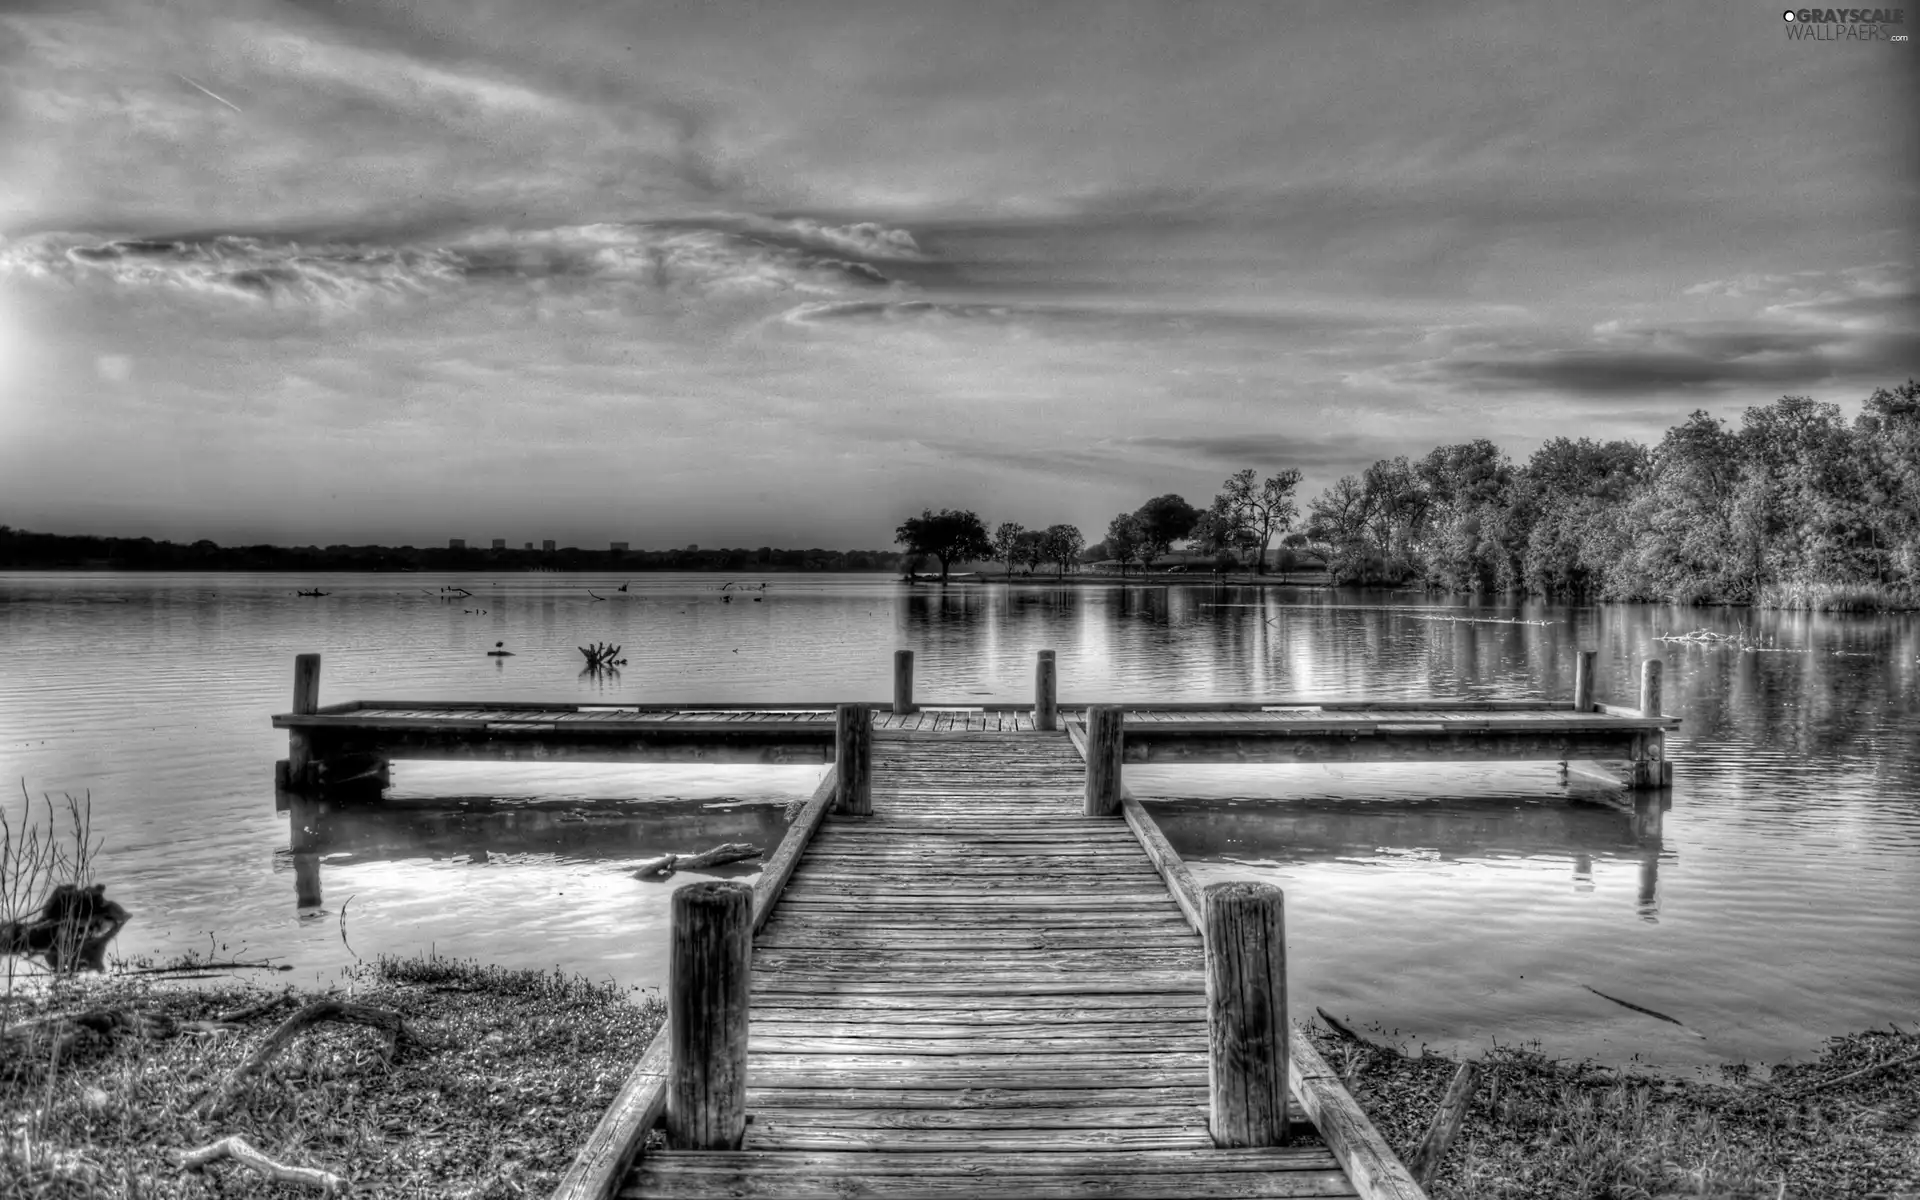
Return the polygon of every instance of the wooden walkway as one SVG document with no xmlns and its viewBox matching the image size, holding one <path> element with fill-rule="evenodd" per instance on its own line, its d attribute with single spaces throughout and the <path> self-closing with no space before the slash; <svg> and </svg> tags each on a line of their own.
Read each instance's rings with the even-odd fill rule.
<svg viewBox="0 0 1920 1200">
<path fill-rule="evenodd" d="M 1205 987 L 1203 945 L 1125 822 L 1081 815 L 1085 767 L 1065 734 L 959 734 L 950 738 L 875 741 L 872 816 L 829 819 L 815 835 L 754 943 L 747 1094 L 750 1118 L 742 1151 L 651 1151 L 631 1170 L 618 1194 L 629 1197 L 1276 1196 L 1356 1197 L 1352 1182 L 1296 1110 L 1302 1145 L 1266 1150 L 1216 1150 L 1208 1131 Z"/>
</svg>

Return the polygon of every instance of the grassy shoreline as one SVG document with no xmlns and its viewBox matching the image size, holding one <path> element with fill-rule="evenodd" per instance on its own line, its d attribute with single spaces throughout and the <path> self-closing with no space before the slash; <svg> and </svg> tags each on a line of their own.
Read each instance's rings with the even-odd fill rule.
<svg viewBox="0 0 1920 1200">
<path fill-rule="evenodd" d="M 384 960 L 355 969 L 336 989 L 277 992 L 238 984 L 187 989 L 121 976 L 66 982 L 47 995 L 14 998 L 4 1018 L 9 1029 L 77 1012 L 120 1011 L 133 1017 L 109 1036 L 85 1033 L 69 1053 L 50 1063 L 49 1037 L 32 1040 L 33 1052 L 15 1054 L 16 1038 L 0 1059 L 0 1198 L 274 1196 L 315 1195 L 314 1189 L 275 1184 L 229 1160 L 194 1171 L 177 1166 L 180 1154 L 237 1134 L 276 1163 L 327 1170 L 349 1181 L 354 1195 L 380 1197 L 444 1196 L 491 1200 L 550 1192 L 665 1018 L 659 998 L 555 973 L 510 970 L 445 959 Z M 377 1028 L 332 1022 L 308 1027 L 208 1117 L 191 1110 L 301 1005 L 323 998 L 398 1012 L 406 1032 L 395 1042 Z"/>
<path fill-rule="evenodd" d="M 1723 1067 L 1721 1082 L 1676 1079 L 1553 1059 L 1527 1047 L 1495 1046 L 1473 1060 L 1481 1073 L 1464 1124 L 1429 1188 L 1432 1200 L 1516 1200 L 1551 1197 L 1569 1200 L 1642 1200 L 1700 1196 L 1731 1200 L 1890 1200 L 1920 1197 L 1920 1062 L 1846 1079 L 1847 1075 L 1920 1052 L 1920 1034 L 1890 1028 L 1832 1037 L 1812 1062 L 1781 1064 L 1763 1072 L 1744 1066 Z M 1409 1054 L 1376 1038 L 1365 1044 L 1315 1026 L 1312 1039 L 1398 1154 L 1407 1158 L 1419 1142 L 1461 1060 L 1418 1052 Z"/>
<path fill-rule="evenodd" d="M 0 1198 L 311 1196 L 226 1160 L 192 1171 L 178 1165 L 180 1154 L 237 1133 L 277 1163 L 332 1171 L 361 1196 L 498 1200 L 550 1192 L 665 1017 L 658 998 L 555 973 L 510 970 L 445 959 L 384 959 L 355 969 L 334 989 L 276 990 L 241 984 L 185 988 L 133 976 L 83 979 L 7 1003 L 3 1024 L 17 1035 L 0 1065 Z M 1434 1200 L 1549 1198 L 1624 1200 L 1692 1196 L 1753 1200 L 1920 1197 L 1920 1061 L 1846 1079 L 1846 1075 L 1920 1054 L 1920 1034 L 1894 1027 L 1832 1038 L 1814 1061 L 1759 1070 L 1723 1067 L 1721 1082 L 1679 1080 L 1550 1059 L 1532 1049 L 1497 1045 L 1476 1059 L 1481 1075 L 1464 1124 L 1430 1189 Z M 1399 1154 L 1411 1154 L 1458 1064 L 1456 1060 L 1314 1028 L 1313 1040 Z M 215 1089 L 299 1006 L 328 998 L 397 1012 L 406 1030 L 396 1043 L 373 1027 L 327 1023 L 307 1028 L 211 1116 L 194 1115 L 194 1102 Z M 110 1036 L 87 1033 L 57 1061 L 18 1031 L 60 1016 L 102 1011 L 128 1014 Z"/>
</svg>

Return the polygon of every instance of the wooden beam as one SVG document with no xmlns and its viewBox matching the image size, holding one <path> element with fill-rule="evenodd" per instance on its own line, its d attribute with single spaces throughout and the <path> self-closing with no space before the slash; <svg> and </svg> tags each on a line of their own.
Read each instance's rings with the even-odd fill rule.
<svg viewBox="0 0 1920 1200">
<path fill-rule="evenodd" d="M 1086 766 L 1083 812 L 1089 816 L 1108 816 L 1119 810 L 1122 774 L 1121 765 L 1125 747 L 1124 714 L 1116 708 L 1098 705 L 1087 711 L 1084 754 Z"/>
<path fill-rule="evenodd" d="M 1530 760 L 1631 759 L 1637 731 L 1625 728 L 1615 731 L 1461 732 L 1422 732 L 1349 738 L 1330 735 L 1302 736 L 1254 730 L 1233 734 L 1198 731 L 1196 726 L 1171 726 L 1164 730 L 1142 723 L 1129 726 L 1124 746 L 1125 763 L 1170 763 L 1438 762 L 1488 760 L 1526 761 Z"/>
</svg>

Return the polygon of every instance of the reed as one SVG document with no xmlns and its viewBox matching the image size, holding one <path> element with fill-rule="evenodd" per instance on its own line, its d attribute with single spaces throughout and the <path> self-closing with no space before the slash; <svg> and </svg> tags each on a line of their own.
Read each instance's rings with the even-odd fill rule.
<svg viewBox="0 0 1920 1200">
<path fill-rule="evenodd" d="M 1782 582 L 1763 585 L 1756 596 L 1755 607 L 1822 612 L 1882 612 L 1920 609 L 1920 589 L 1912 586 L 1863 583 Z"/>
</svg>

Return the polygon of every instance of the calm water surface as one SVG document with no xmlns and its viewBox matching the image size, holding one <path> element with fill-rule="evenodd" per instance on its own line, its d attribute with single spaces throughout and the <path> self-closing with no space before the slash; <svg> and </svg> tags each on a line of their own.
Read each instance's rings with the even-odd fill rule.
<svg viewBox="0 0 1920 1200">
<path fill-rule="evenodd" d="M 786 802 L 812 791 L 819 768 L 396 763 L 390 808 L 333 817 L 323 830 L 322 906 L 297 908 L 286 817 L 274 814 L 272 768 L 287 746 L 267 717 L 288 707 L 294 654 L 323 653 L 322 703 L 352 698 L 757 701 L 889 696 L 891 650 L 914 648 L 921 696 L 958 702 L 1030 700 L 1033 651 L 1057 650 L 1062 700 L 1354 697 L 1566 698 L 1576 645 L 1600 649 L 1600 698 L 1631 697 L 1641 658 L 1665 657 L 1667 706 L 1686 720 L 1667 748 L 1678 768 L 1667 811 L 1633 817 L 1616 789 L 1542 765 L 1130 768 L 1127 777 L 1202 879 L 1268 879 L 1287 890 L 1292 1006 L 1303 1017 L 1317 1007 L 1445 1049 L 1535 1038 L 1553 1052 L 1677 1067 L 1804 1055 L 1830 1034 L 1920 1015 L 1920 619 L 1619 607 L 1510 606 L 1424 597 L 1229 588 L 909 588 L 876 576 L 770 576 L 763 599 L 721 600 L 724 575 L 644 576 L 632 581 L 563 576 L 0 574 L 0 769 L 17 792 L 90 794 L 100 880 L 137 915 L 116 945 L 122 958 L 200 951 L 292 963 L 300 980 L 328 982 L 357 957 L 425 951 L 565 970 L 651 987 L 663 983 L 669 884 L 635 882 L 626 871 L 636 859 L 735 839 L 776 844 Z M 1748 631 L 1773 643 L 1761 652 L 1653 640 L 1700 627 Z M 615 675 L 585 676 L 576 645 L 621 642 L 630 664 Z M 1589 988 L 1673 1015 L 1679 1027 L 1615 1005 Z M 475 594 L 445 601 L 450 582 Z M 484 656 L 500 640 L 516 657 Z"/>
</svg>

